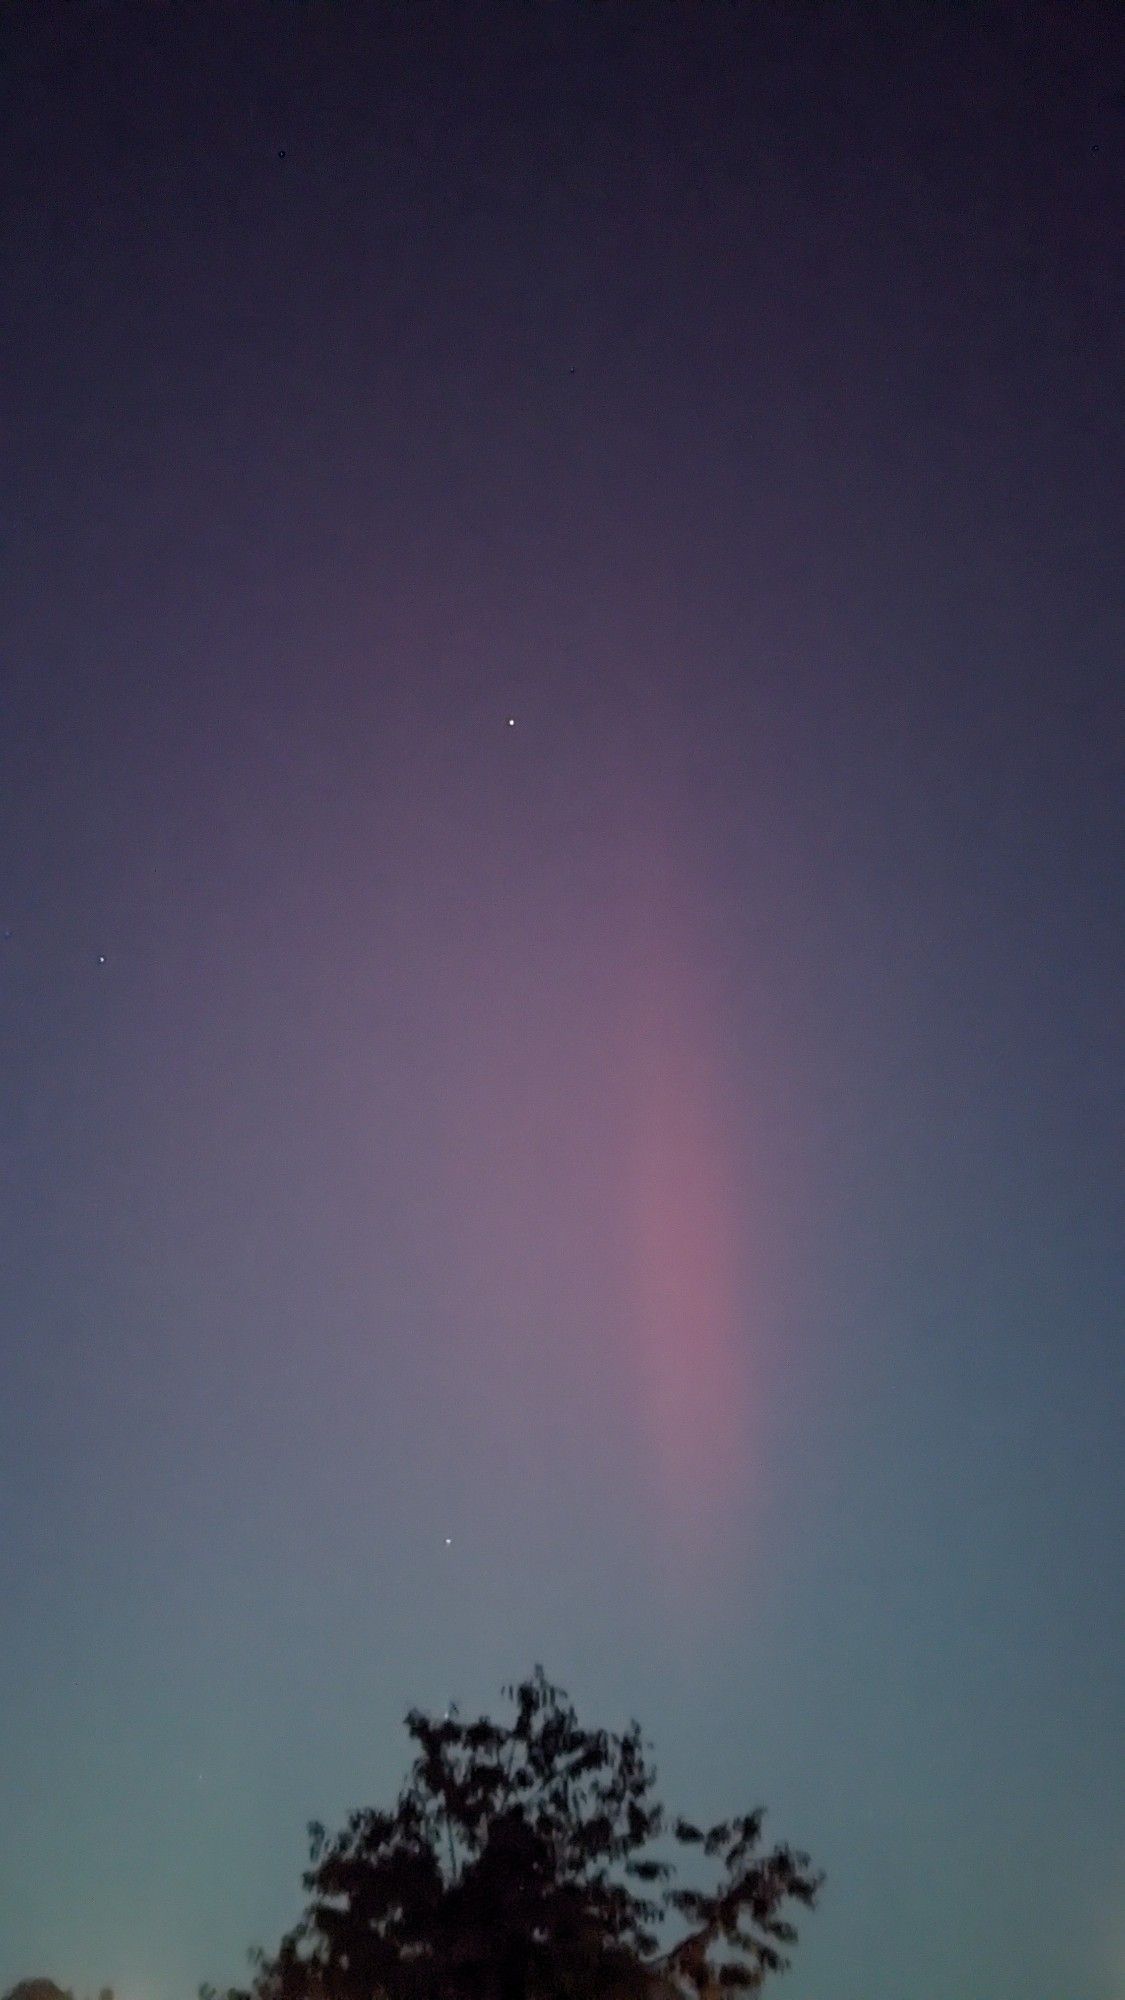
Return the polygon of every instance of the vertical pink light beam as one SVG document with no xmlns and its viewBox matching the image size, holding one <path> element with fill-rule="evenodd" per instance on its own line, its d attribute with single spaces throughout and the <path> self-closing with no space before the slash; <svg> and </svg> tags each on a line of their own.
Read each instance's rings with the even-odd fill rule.
<svg viewBox="0 0 1125 2000">
<path fill-rule="evenodd" d="M 730 1096 L 722 1090 L 718 1028 L 683 884 L 662 895 L 646 941 L 629 968 L 629 1083 L 624 1165 L 625 1292 L 643 1441 L 665 1534 L 685 1561 L 714 1548 L 746 1477 L 750 1451 L 747 1368 L 748 1302 L 742 1298 L 744 1257 L 729 1138 Z"/>
</svg>

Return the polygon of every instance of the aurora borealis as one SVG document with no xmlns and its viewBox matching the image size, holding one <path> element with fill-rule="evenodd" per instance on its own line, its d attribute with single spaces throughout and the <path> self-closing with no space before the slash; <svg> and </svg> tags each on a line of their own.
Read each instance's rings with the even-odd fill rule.
<svg viewBox="0 0 1125 2000">
<path fill-rule="evenodd" d="M 793 2000 L 1120 2000 L 1125 1978 L 1120 1239 L 1122 16 L 1100 5 L 361 5 L 358 0 L 47 0 L 1 13 L 0 1258 L 0 1991 L 32 1972 L 125 2000 L 184 2000 L 296 1914 L 305 1827 L 394 1789 L 408 1705 L 482 1707 L 539 1659 L 592 1721 L 644 1723 L 667 1794 L 705 1820 L 757 1802 L 829 1875 L 784 1991 Z"/>
</svg>

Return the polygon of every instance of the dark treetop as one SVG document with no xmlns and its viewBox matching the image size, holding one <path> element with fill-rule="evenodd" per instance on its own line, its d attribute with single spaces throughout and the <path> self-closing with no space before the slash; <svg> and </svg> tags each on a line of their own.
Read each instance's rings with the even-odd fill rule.
<svg viewBox="0 0 1125 2000">
<path fill-rule="evenodd" d="M 406 1727 L 419 1752 L 393 1809 L 358 1809 L 334 1838 L 312 1825 L 307 1910 L 273 1956 L 258 1954 L 252 2000 L 580 2000 L 580 1996 L 708 1995 L 757 1989 L 770 1972 L 783 1969 L 796 1932 L 785 1911 L 792 1902 L 812 1907 L 821 1883 L 806 1855 L 782 1846 L 762 1852 L 760 1809 L 703 1831 L 680 1818 L 670 1824 L 653 1795 L 655 1775 L 637 1724 L 621 1735 L 582 1728 L 566 1695 L 539 1670 L 508 1694 L 515 1711 L 509 1722 L 409 1713 Z M 673 1846 L 693 1848 L 720 1865 L 720 1881 L 710 1889 L 676 1887 Z M 682 1935 L 669 1944 L 666 1932 L 675 1918 Z"/>
</svg>

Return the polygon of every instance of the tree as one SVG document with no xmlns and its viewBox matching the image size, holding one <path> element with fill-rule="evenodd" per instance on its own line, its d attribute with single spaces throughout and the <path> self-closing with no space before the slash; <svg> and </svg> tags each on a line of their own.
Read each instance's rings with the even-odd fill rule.
<svg viewBox="0 0 1125 2000">
<path fill-rule="evenodd" d="M 4 2000 L 73 2000 L 73 1995 L 59 1987 L 55 1982 L 45 1977 L 34 1977 L 20 1981 L 5 1994 Z"/>
<path fill-rule="evenodd" d="M 72 1991 L 62 1989 L 53 1981 L 45 1977 L 36 1977 L 20 1981 L 3 1996 L 3 2000 L 75 2000 Z M 99 1992 L 98 2000 L 114 2000 L 113 1989 L 104 1986 Z"/>
<path fill-rule="evenodd" d="M 570 1701 L 538 1668 L 528 1680 L 503 1692 L 515 1709 L 509 1722 L 464 1721 L 455 1708 L 439 1719 L 412 1710 L 405 1722 L 417 1756 L 392 1810 L 357 1809 L 335 1837 L 311 1824 L 306 1911 L 272 1956 L 257 1951 L 251 1988 L 226 2000 L 689 2000 L 757 1990 L 769 1973 L 783 1970 L 796 1935 L 787 1908 L 814 1905 L 823 1878 L 811 1872 L 808 1856 L 784 1846 L 761 1851 L 761 1809 L 704 1830 L 678 1818 L 670 1823 L 653 1796 L 655 1775 L 637 1723 L 620 1736 L 581 1727 Z M 676 1887 L 672 1846 L 693 1850 L 716 1868 L 719 1880 L 709 1888 Z M 676 1918 L 685 1933 L 669 1946 L 666 1928 Z"/>
</svg>

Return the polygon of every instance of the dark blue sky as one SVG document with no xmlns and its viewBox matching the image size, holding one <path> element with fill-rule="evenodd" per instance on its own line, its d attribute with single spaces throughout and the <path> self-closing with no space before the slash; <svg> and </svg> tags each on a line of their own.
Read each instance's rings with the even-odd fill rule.
<svg viewBox="0 0 1125 2000">
<path fill-rule="evenodd" d="M 45 1 L 1 13 L 0 1217 L 0 1988 L 32 1971 L 134 2000 L 183 2000 L 296 1914 L 305 1820 L 383 1797 L 399 1780 L 407 1705 L 484 1704 L 539 1658 L 593 1721 L 643 1720 L 672 1805 L 701 1818 L 768 1802 L 773 1833 L 808 1847 L 830 1881 L 786 1987 L 793 2000 L 1118 2000 L 1125 1987 L 1120 1061 L 1124 23 L 1119 9 L 1072 6 L 127 4 Z"/>
</svg>

